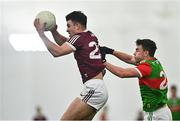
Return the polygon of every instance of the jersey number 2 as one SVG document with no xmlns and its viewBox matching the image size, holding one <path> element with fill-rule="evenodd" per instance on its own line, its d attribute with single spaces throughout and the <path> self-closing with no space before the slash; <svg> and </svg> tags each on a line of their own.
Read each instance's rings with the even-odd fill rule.
<svg viewBox="0 0 180 121">
<path fill-rule="evenodd" d="M 89 47 L 94 47 L 95 45 L 95 49 L 94 50 L 90 52 L 89 57 L 91 59 L 101 59 L 101 55 L 102 54 L 98 53 L 98 48 L 99 48 L 96 42 L 94 41 L 93 41 L 89 43 Z M 99 54 L 96 54 L 97 53 Z"/>
</svg>

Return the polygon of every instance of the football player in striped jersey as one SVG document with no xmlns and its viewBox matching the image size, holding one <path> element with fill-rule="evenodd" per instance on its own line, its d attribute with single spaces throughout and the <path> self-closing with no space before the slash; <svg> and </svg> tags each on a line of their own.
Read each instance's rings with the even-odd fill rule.
<svg viewBox="0 0 180 121">
<path fill-rule="evenodd" d="M 51 31 L 51 32 L 56 43 L 54 43 L 45 35 L 44 30 L 44 25 L 46 24 L 41 24 L 38 19 L 35 19 L 34 24 L 35 27 L 40 37 L 44 43 L 48 50 L 54 57 L 58 57 L 72 53 L 74 53 L 74 56 L 77 62 L 78 67 L 81 74 L 82 80 L 84 87 L 82 91 L 78 97 L 73 101 L 63 115 L 62 114 L 61 120 L 92 120 L 95 115 L 103 106 L 106 102 L 108 98 L 108 95 L 106 87 L 103 80 L 103 73 L 102 73 L 105 67 L 101 59 L 101 54 L 99 49 L 99 45 L 97 37 L 90 31 L 86 29 L 87 19 L 86 15 L 80 11 L 74 11 L 72 12 L 66 16 L 67 27 L 67 31 L 69 34 L 69 38 L 65 37 L 58 32 L 57 30 L 57 26 L 54 27 Z"/>
<path fill-rule="evenodd" d="M 168 87 L 167 89 L 168 81 L 165 72 L 159 60 L 154 57 L 155 52 L 157 48 L 155 42 L 149 39 L 138 39 L 136 42 L 137 47 L 133 56 L 107 47 L 101 47 L 100 49 L 103 56 L 101 57 L 105 57 L 105 54 L 111 54 L 123 61 L 130 64 L 136 65 L 136 67 L 126 68 L 119 67 L 109 63 L 105 61 L 103 65 L 106 65 L 106 69 L 108 70 L 117 76 L 121 78 L 125 78 L 136 77 L 139 79 L 139 84 L 141 96 L 143 104 L 143 109 L 145 114 L 144 116 L 144 120 L 151 120 L 155 121 L 160 120 L 168 120 L 168 121 L 172 120 L 171 112 L 167 105 L 167 95 Z"/>
</svg>

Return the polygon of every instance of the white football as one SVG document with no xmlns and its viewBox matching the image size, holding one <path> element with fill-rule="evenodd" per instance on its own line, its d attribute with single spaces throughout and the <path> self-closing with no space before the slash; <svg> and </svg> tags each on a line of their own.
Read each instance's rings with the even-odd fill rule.
<svg viewBox="0 0 180 121">
<path fill-rule="evenodd" d="M 42 11 L 38 13 L 36 17 L 37 18 L 40 20 L 40 23 L 46 23 L 45 30 L 46 31 L 48 31 L 52 29 L 56 24 L 56 22 L 55 15 L 49 11 Z"/>
</svg>

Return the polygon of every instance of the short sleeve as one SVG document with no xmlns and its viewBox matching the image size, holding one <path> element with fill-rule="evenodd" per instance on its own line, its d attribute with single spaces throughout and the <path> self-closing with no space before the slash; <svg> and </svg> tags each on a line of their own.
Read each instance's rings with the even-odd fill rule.
<svg viewBox="0 0 180 121">
<path fill-rule="evenodd" d="M 151 73 L 152 69 L 150 64 L 146 63 L 141 63 L 143 64 L 139 64 L 136 68 L 140 75 L 140 78 L 147 76 L 149 76 Z"/>
<path fill-rule="evenodd" d="M 81 36 L 79 35 L 75 35 L 71 37 L 67 42 L 69 45 L 70 46 L 72 47 L 74 51 L 78 49 L 79 48 L 81 44 L 80 45 L 81 41 Z"/>
</svg>

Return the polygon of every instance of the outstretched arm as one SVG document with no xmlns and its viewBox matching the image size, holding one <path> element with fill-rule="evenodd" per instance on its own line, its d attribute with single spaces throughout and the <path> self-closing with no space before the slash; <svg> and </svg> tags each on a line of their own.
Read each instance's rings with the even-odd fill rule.
<svg viewBox="0 0 180 121">
<path fill-rule="evenodd" d="M 135 60 L 134 56 L 128 54 L 118 51 L 114 51 L 113 54 L 114 56 L 123 61 L 130 64 L 136 65 L 137 64 Z"/>
<path fill-rule="evenodd" d="M 59 46 L 49 40 L 44 33 L 45 27 L 44 29 L 44 24 L 40 23 L 39 20 L 40 19 L 35 19 L 34 24 L 35 27 L 40 37 L 44 43 L 50 53 L 55 57 L 57 57 L 68 54 L 72 52 L 73 52 L 73 50 L 69 45 L 65 43 L 61 46 Z"/>
<path fill-rule="evenodd" d="M 57 30 L 57 24 L 51 31 L 53 37 L 56 43 L 61 46 L 63 43 L 64 43 L 69 39 L 59 33 Z"/>
<path fill-rule="evenodd" d="M 100 50 L 102 55 L 107 54 L 111 54 L 118 58 L 119 59 L 127 63 L 131 64 L 136 65 L 136 62 L 134 56 L 128 54 L 118 51 L 115 50 L 104 46 L 105 47 L 100 47 Z"/>
<path fill-rule="evenodd" d="M 138 71 L 134 68 L 124 68 L 116 66 L 107 62 L 105 62 L 104 65 L 106 65 L 106 69 L 108 70 L 115 75 L 121 78 L 125 78 L 136 77 L 140 77 L 140 75 Z"/>
</svg>

